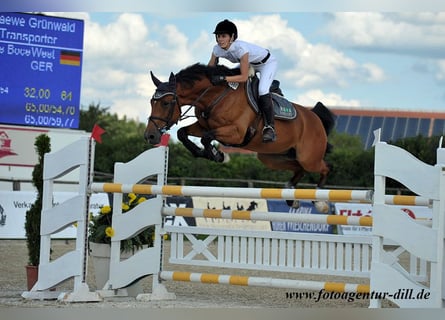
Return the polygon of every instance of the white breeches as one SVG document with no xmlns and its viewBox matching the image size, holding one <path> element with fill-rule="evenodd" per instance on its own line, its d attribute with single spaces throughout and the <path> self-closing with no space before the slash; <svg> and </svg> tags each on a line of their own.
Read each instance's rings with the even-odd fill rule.
<svg viewBox="0 0 445 320">
<path fill-rule="evenodd" d="M 271 54 L 269 58 L 266 62 L 266 63 L 258 65 L 251 65 L 254 69 L 254 70 L 260 74 L 259 77 L 259 94 L 260 96 L 269 93 L 272 82 L 274 80 L 278 64 L 276 58 Z"/>
</svg>

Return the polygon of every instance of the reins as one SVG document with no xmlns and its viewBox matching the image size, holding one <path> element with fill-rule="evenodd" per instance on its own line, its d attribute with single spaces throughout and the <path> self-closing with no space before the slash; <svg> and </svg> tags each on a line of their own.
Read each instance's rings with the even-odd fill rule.
<svg viewBox="0 0 445 320">
<path fill-rule="evenodd" d="M 155 97 L 156 93 L 152 99 L 152 100 L 156 101 L 166 95 L 173 95 L 174 99 L 169 103 L 169 112 L 167 118 L 163 118 L 154 116 L 150 116 L 149 119 L 157 128 L 160 133 L 162 134 L 169 130 L 174 123 L 171 122 L 173 115 L 175 105 L 179 108 L 180 116 L 176 122 L 197 116 L 187 115 L 188 112 L 199 103 L 202 98 L 207 94 L 210 89 L 215 86 L 211 85 L 204 90 L 189 106 L 185 112 L 182 112 L 178 97 L 175 91 L 162 94 L 163 95 L 159 97 Z M 200 116 L 204 119 L 208 119 L 211 112 L 218 103 L 230 92 L 231 89 L 228 85 L 223 92 L 207 106 L 205 106 Z M 154 120 L 159 120 L 165 123 L 164 127 L 157 126 Z"/>
<path fill-rule="evenodd" d="M 210 115 L 211 112 L 218 103 L 228 94 L 231 89 L 228 85 L 223 92 L 209 105 L 205 107 L 203 111 L 201 113 L 202 118 L 204 119 L 208 119 Z M 194 101 L 193 105 L 195 105 L 204 95 L 212 86 L 210 86 Z"/>
</svg>

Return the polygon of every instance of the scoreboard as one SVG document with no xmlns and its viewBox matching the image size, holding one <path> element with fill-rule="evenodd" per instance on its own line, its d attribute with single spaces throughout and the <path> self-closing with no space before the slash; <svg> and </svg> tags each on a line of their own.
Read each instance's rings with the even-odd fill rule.
<svg viewBox="0 0 445 320">
<path fill-rule="evenodd" d="M 0 123 L 44 127 L 51 127 L 75 129 L 79 127 L 81 76 L 83 52 L 84 21 L 80 20 L 46 16 L 43 14 L 7 13 L 0 13 Z"/>
</svg>

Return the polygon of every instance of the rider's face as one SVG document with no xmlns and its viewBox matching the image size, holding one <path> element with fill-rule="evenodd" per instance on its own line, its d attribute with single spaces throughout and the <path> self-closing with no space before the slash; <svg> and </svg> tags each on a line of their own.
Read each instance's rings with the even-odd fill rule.
<svg viewBox="0 0 445 320">
<path fill-rule="evenodd" d="M 217 34 L 216 37 L 217 42 L 220 47 L 227 50 L 230 46 L 232 41 L 232 37 L 228 34 Z"/>
</svg>

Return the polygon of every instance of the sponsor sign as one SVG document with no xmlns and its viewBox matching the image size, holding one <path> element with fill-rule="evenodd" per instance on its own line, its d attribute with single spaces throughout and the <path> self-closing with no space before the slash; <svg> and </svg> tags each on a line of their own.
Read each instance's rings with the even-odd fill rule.
<svg viewBox="0 0 445 320">
<path fill-rule="evenodd" d="M 314 233 L 333 234 L 333 226 L 326 224 L 311 223 L 299 222 L 271 222 L 272 231 L 300 232 L 305 233 Z M 270 212 L 287 212 L 290 214 L 326 214 L 326 212 L 321 212 L 317 210 L 312 201 L 299 201 L 299 206 L 295 208 L 287 205 L 286 201 L 282 200 L 267 200 L 268 207 Z"/>
<path fill-rule="evenodd" d="M 267 204 L 266 200 L 262 199 L 231 198 L 220 198 L 198 197 L 193 197 L 193 204 L 195 208 L 219 209 L 257 211 L 267 211 Z M 236 220 L 212 218 L 195 218 L 197 226 L 202 227 L 228 229 L 235 229 L 258 230 L 271 231 L 270 222 L 266 221 L 242 220 Z"/>
<path fill-rule="evenodd" d="M 165 207 L 189 208 L 193 208 L 193 201 L 191 197 L 172 196 L 166 198 Z M 164 225 L 179 226 L 196 226 L 196 222 L 194 217 L 171 216 L 166 216 L 164 219 Z"/>
<path fill-rule="evenodd" d="M 346 203 L 335 203 L 335 212 L 337 215 L 350 216 L 372 216 L 373 210 L 372 204 Z M 426 220 L 432 220 L 432 208 L 425 206 L 394 206 L 399 208 L 413 219 Z M 372 227 L 356 226 L 348 226 L 338 225 L 338 233 L 346 235 L 372 235 Z"/>
<path fill-rule="evenodd" d="M 0 191 L 0 239 L 24 239 L 26 238 L 24 226 L 25 222 L 26 212 L 35 201 L 36 193 L 31 191 Z M 108 196 L 104 193 L 98 193 L 92 195 L 90 199 L 90 212 L 97 212 L 100 207 L 108 204 Z M 77 228 L 73 225 L 53 235 L 52 238 L 76 238 Z M 68 192 L 54 192 L 54 203 L 56 205 L 69 199 L 76 195 L 76 193 Z"/>
<path fill-rule="evenodd" d="M 48 133 L 48 130 L 42 129 L 13 128 L 13 127 L 0 126 L 0 165 L 7 166 L 32 167 L 38 162 L 37 155 L 34 145 L 36 137 L 42 134 Z"/>
</svg>

